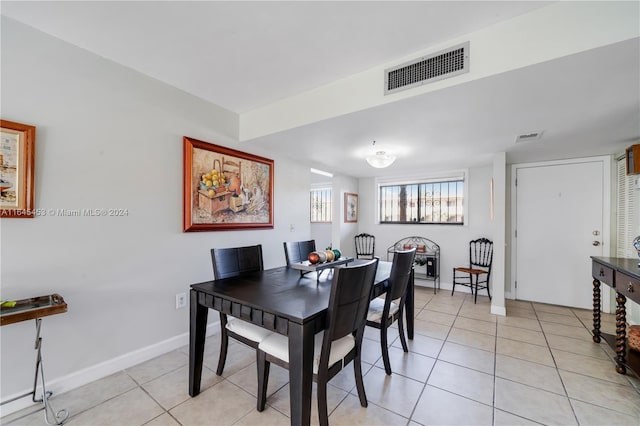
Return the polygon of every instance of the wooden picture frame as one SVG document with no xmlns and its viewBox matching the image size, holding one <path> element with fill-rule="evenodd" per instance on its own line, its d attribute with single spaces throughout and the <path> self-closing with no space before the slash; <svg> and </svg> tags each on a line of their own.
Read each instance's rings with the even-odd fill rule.
<svg viewBox="0 0 640 426">
<path fill-rule="evenodd" d="M 266 158 L 184 136 L 183 141 L 183 232 L 273 228 L 274 161 Z"/>
<path fill-rule="evenodd" d="M 344 193 L 344 223 L 354 223 L 358 221 L 358 195 L 353 193 Z"/>
<path fill-rule="evenodd" d="M 33 218 L 35 214 L 34 207 L 34 182 L 36 127 L 34 126 L 0 119 L 0 218 Z"/>
</svg>

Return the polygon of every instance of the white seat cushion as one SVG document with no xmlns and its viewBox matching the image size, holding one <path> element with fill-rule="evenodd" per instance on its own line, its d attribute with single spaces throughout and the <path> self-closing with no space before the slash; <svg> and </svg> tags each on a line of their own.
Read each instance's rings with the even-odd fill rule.
<svg viewBox="0 0 640 426">
<path fill-rule="evenodd" d="M 234 317 L 228 316 L 228 321 L 226 325 L 227 329 L 250 340 L 257 342 L 261 342 L 265 338 L 272 334 L 271 332 L 263 328 L 245 321 L 238 319 Z"/>
<path fill-rule="evenodd" d="M 289 349 L 287 337 L 273 332 L 272 334 L 260 342 L 259 349 L 267 353 L 288 363 L 289 361 Z M 355 338 L 350 334 L 333 342 L 331 346 L 331 351 L 329 359 L 329 367 L 340 361 L 355 347 Z M 313 373 L 317 375 L 318 371 L 324 331 L 315 335 L 314 344 L 314 352 Z"/>
<path fill-rule="evenodd" d="M 384 298 L 375 298 L 370 303 L 369 308 L 367 316 L 367 321 L 376 322 L 381 322 L 382 315 L 384 306 L 385 300 Z M 394 315 L 399 309 L 399 304 L 400 298 L 392 301 L 390 307 L 389 316 Z"/>
</svg>

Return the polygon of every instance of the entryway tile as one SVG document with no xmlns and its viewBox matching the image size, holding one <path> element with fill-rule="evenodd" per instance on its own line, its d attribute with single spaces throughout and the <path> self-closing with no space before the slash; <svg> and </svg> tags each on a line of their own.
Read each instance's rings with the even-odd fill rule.
<svg viewBox="0 0 640 426">
<path fill-rule="evenodd" d="M 134 425 L 141 425 L 155 418 L 163 413 L 163 409 L 140 388 L 136 388 L 86 411 L 76 416 L 72 416 L 65 424 L 82 426 L 87 425 L 112 425 L 125 423 Z"/>
<path fill-rule="evenodd" d="M 596 406 L 588 403 L 572 399 L 570 401 L 573 407 L 579 422 L 581 426 L 598 426 L 605 425 L 628 426 L 638 426 L 640 423 L 640 417 L 625 414 L 605 408 Z"/>
<path fill-rule="evenodd" d="M 438 359 L 464 367 L 490 374 L 494 374 L 495 364 L 495 353 L 490 351 L 486 351 L 479 349 L 450 342 L 445 342 Z"/>
<path fill-rule="evenodd" d="M 493 388 L 494 376 L 492 375 L 445 362 L 439 360 L 436 364 L 429 378 L 428 383 L 430 385 L 488 405 L 493 404 Z"/>
<path fill-rule="evenodd" d="M 255 397 L 242 390 L 233 384 L 225 380 L 204 391 L 197 396 L 186 401 L 171 410 L 170 414 L 178 420 L 181 425 L 186 426 L 211 424 L 214 418 L 216 425 L 232 425 L 256 408 L 256 401 Z"/>
<path fill-rule="evenodd" d="M 567 397 L 500 378 L 496 378 L 495 387 L 495 407 L 505 411 L 543 424 L 564 425 L 578 425 Z"/>
<path fill-rule="evenodd" d="M 566 395 L 560 377 L 556 368 L 500 354 L 496 355 L 496 376 L 527 385 L 559 394 Z"/>
<path fill-rule="evenodd" d="M 497 353 L 533 362 L 550 366 L 555 366 L 550 350 L 545 346 L 540 346 L 499 337 L 498 336 L 496 352 Z"/>
<path fill-rule="evenodd" d="M 633 416 L 640 419 L 640 394 L 631 386 L 618 384 L 566 371 L 560 370 L 560 374 L 567 390 L 568 396 L 572 399 L 578 400 L 613 410 Z"/>
<path fill-rule="evenodd" d="M 462 426 L 473 425 L 484 426 L 492 424 L 493 412 L 492 407 L 434 387 L 427 385 L 424 390 L 416 406 L 412 419 L 421 424 L 426 425 L 447 425 L 454 426 L 458 425 Z"/>
</svg>

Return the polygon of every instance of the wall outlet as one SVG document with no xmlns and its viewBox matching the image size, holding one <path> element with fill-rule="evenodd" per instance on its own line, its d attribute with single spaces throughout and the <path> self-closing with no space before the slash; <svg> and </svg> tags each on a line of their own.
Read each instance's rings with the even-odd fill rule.
<svg viewBox="0 0 640 426">
<path fill-rule="evenodd" d="M 176 294 L 175 299 L 175 305 L 176 309 L 180 309 L 186 307 L 187 303 L 187 296 L 185 292 Z"/>
</svg>

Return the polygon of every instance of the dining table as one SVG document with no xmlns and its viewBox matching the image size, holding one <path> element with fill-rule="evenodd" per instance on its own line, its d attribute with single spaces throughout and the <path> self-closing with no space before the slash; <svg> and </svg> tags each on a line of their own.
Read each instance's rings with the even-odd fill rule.
<svg viewBox="0 0 640 426">
<path fill-rule="evenodd" d="M 317 272 L 301 275 L 300 271 L 286 266 L 249 273 L 238 276 L 192 284 L 190 291 L 189 381 L 189 396 L 194 397 L 200 393 L 202 370 L 209 308 L 235 317 L 288 337 L 289 341 L 289 375 L 291 418 L 291 425 L 310 425 L 313 373 L 314 335 L 325 329 L 333 272 L 325 273 L 316 278 Z M 392 262 L 379 261 L 371 297 L 376 298 L 387 291 Z M 405 308 L 407 337 L 413 340 L 414 326 L 414 275 L 412 270 L 407 291 Z M 355 260 L 349 265 L 357 265 L 365 260 Z"/>
</svg>

